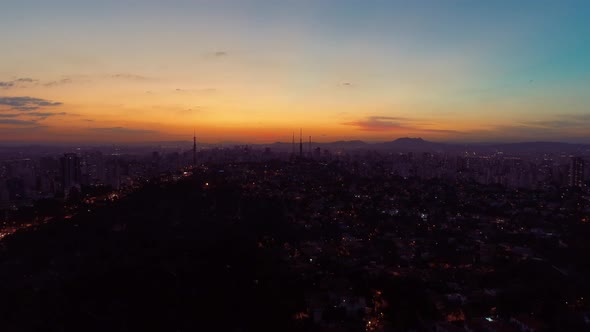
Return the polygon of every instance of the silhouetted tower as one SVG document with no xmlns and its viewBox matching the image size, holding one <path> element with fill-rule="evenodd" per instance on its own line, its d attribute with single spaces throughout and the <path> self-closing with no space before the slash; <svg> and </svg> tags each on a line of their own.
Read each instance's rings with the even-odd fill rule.
<svg viewBox="0 0 590 332">
<path fill-rule="evenodd" d="M 193 143 L 193 167 L 196 167 L 196 152 L 197 148 L 196 141 L 196 130 L 194 130 Z"/>
<path fill-rule="evenodd" d="M 308 152 L 308 156 L 311 157 L 312 153 L 312 138 L 313 137 L 309 136 L 309 141 Z"/>
<path fill-rule="evenodd" d="M 294 157 L 295 153 L 295 138 L 294 133 L 293 131 L 292 144 L 292 154 Z"/>
<path fill-rule="evenodd" d="M 300 127 L 300 157 L 303 157 L 303 150 L 302 135 L 302 130 Z"/>
</svg>

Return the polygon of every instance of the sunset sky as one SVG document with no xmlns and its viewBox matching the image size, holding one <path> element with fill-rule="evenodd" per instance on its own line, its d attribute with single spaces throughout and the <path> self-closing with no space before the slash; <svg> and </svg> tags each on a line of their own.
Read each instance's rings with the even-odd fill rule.
<svg viewBox="0 0 590 332">
<path fill-rule="evenodd" d="M 355 140 L 382 141 L 404 136 L 419 137 L 435 141 L 547 141 L 590 142 L 590 1 L 520 1 L 268 0 L 134 1 L 116 0 L 36 1 L 3 1 L 0 8 L 0 140 L 4 142 L 120 142 L 190 140 L 195 127 L 199 141 L 212 143 L 225 141 L 256 142 L 290 141 L 292 133 L 303 126 L 305 135 L 312 135 L 315 141 Z"/>
</svg>

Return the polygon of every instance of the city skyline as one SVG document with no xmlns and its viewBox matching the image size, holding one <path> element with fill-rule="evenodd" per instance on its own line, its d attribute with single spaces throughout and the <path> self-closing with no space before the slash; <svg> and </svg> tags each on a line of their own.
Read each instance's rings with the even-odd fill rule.
<svg viewBox="0 0 590 332">
<path fill-rule="evenodd" d="M 359 331 L 374 332 L 413 331 L 462 332 L 485 331 L 590 331 L 590 47 L 589 0 L 91 0 L 5 0 L 0 7 L 0 289 L 0 331 Z"/>
<path fill-rule="evenodd" d="M 276 2 L 251 0 L 247 1 L 103 1 L 99 3 L 84 1 L 24 1 L 5 5 L 0 15 L 0 28 L 10 32 L 0 36 L 5 51 L 0 56 L 0 129 L 3 142 L 52 143 L 121 143 L 186 140 L 195 127 L 199 142 L 216 143 L 225 141 L 255 143 L 290 142 L 293 131 L 301 127 L 319 143 L 343 140 L 389 141 L 399 137 L 418 137 L 437 142 L 488 142 L 555 141 L 590 144 L 588 113 L 590 70 L 586 59 L 590 57 L 589 23 L 584 18 L 589 6 L 585 1 L 549 2 L 441 2 L 406 3 L 394 1 L 326 1 Z"/>
</svg>

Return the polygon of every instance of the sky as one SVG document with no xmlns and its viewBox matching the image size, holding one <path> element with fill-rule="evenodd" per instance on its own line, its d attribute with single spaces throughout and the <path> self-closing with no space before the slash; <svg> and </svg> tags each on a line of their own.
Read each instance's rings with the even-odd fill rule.
<svg viewBox="0 0 590 332">
<path fill-rule="evenodd" d="M 292 134 L 301 128 L 316 141 L 356 140 L 385 141 L 408 136 L 437 141 L 462 142 L 501 141 L 539 141 L 590 142 L 590 1 L 511 1 L 280 0 L 200 0 L 186 1 L 70 0 L 19 0 L 0 3 L 0 142 L 123 142 L 191 140 L 195 129 L 199 142 L 241 142 L 260 143 L 291 140 Z"/>
</svg>

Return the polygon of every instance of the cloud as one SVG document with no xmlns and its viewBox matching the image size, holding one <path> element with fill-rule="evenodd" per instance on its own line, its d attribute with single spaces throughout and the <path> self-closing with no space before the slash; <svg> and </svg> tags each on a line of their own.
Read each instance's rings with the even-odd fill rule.
<svg viewBox="0 0 590 332">
<path fill-rule="evenodd" d="M 58 80 L 56 80 L 43 83 L 37 79 L 29 78 L 19 78 L 14 80 L 8 81 L 0 81 L 0 88 L 8 89 L 15 87 L 25 87 L 38 84 L 47 87 L 51 87 L 63 85 L 73 83 L 73 79 L 66 77 Z"/>
<path fill-rule="evenodd" d="M 452 133 L 457 134 L 462 133 L 454 130 L 419 128 L 415 120 L 403 117 L 377 116 L 370 116 L 365 119 L 343 123 L 345 125 L 356 126 L 359 130 L 368 131 L 392 131 L 396 130 L 405 131 L 421 132 L 440 133 Z M 424 125 L 424 123 L 420 123 L 420 125 Z"/>
<path fill-rule="evenodd" d="M 37 117 L 41 120 L 43 120 L 49 117 L 56 116 L 64 116 L 69 114 L 65 112 L 59 112 L 55 113 L 51 112 L 27 112 L 29 113 L 25 113 L 22 115 L 29 116 Z"/>
<path fill-rule="evenodd" d="M 529 123 L 526 125 L 516 122 L 512 124 L 508 124 L 490 125 L 490 127 L 485 129 L 475 130 L 465 134 L 463 137 L 471 140 L 480 141 L 484 140 L 509 142 L 510 141 L 553 141 L 576 142 L 588 142 L 587 127 L 581 125 L 573 127 L 569 127 L 559 123 L 550 123 L 553 121 L 541 121 L 534 126 Z"/>
<path fill-rule="evenodd" d="M 555 129 L 578 128 L 584 128 L 590 126 L 590 114 L 563 114 L 558 116 L 554 119 L 545 120 L 527 121 L 518 123 L 520 126 L 529 128 L 531 127 L 536 128 Z"/>
<path fill-rule="evenodd" d="M 443 129 L 430 129 L 418 128 L 414 128 L 414 130 L 424 132 L 435 133 L 439 133 L 458 134 L 464 134 L 464 132 L 459 131 L 455 130 Z"/>
<path fill-rule="evenodd" d="M 535 121 L 523 122 L 520 124 L 524 127 L 531 127 L 552 128 L 569 128 L 578 125 L 574 122 L 569 121 L 553 120 L 548 120 L 544 121 Z"/>
<path fill-rule="evenodd" d="M 94 128 L 88 128 L 91 130 L 97 132 L 115 134 L 134 134 L 139 135 L 152 134 L 156 134 L 159 132 L 152 130 L 136 129 L 121 127 L 96 127 Z"/>
<path fill-rule="evenodd" d="M 175 91 L 177 93 L 184 93 L 193 94 L 191 93 L 198 94 L 208 94 L 217 92 L 217 89 L 213 88 L 208 88 L 192 89 L 188 89 L 176 88 Z"/>
<path fill-rule="evenodd" d="M 38 80 L 30 78 L 17 78 L 17 79 L 9 81 L 0 81 L 0 88 L 8 89 L 10 88 L 17 87 L 21 87 L 30 84 L 35 84 L 39 81 Z"/>
<path fill-rule="evenodd" d="M 401 117 L 375 116 L 371 116 L 364 119 L 351 122 L 343 123 L 344 125 L 357 126 L 360 130 L 369 131 L 386 131 L 400 129 L 406 129 L 406 127 L 403 123 L 407 122 L 408 119 Z"/>
<path fill-rule="evenodd" d="M 549 128 L 518 125 L 496 125 L 484 130 L 476 130 L 469 133 L 467 137 L 477 140 L 509 141 L 530 140 L 536 141 L 539 140 L 560 140 L 565 136 L 562 130 L 556 130 Z"/>
<path fill-rule="evenodd" d="M 38 80 L 30 78 L 21 78 L 17 79 L 13 82 L 22 83 L 34 83 L 38 81 Z"/>
<path fill-rule="evenodd" d="M 10 109 L 15 110 L 27 112 L 33 111 L 43 107 L 53 107 L 62 105 L 62 102 L 54 102 L 43 99 L 38 98 L 26 97 L 0 97 L 0 106 L 8 106 Z"/>
<path fill-rule="evenodd" d="M 9 121 L 4 121 L 3 124 L 24 124 L 28 121 L 37 122 L 35 121 L 44 120 L 49 117 L 57 116 L 61 116 L 72 115 L 65 112 L 43 112 L 33 111 L 35 107 L 22 106 L 18 109 L 14 109 L 14 108 L 7 112 L 3 112 L 0 109 L 0 119 L 12 119 Z"/>
<path fill-rule="evenodd" d="M 1 119 L 0 117 L 0 124 L 16 125 L 23 126 L 30 126 L 35 125 L 38 123 L 34 120 L 30 120 L 10 119 Z"/>
<path fill-rule="evenodd" d="M 139 81 L 148 80 L 149 78 L 144 76 L 133 74 L 122 73 L 120 74 L 115 74 L 110 76 L 111 78 L 118 79 L 134 80 Z"/>
<path fill-rule="evenodd" d="M 64 78 L 62 79 L 48 82 L 43 84 L 43 85 L 47 87 L 51 87 L 63 85 L 72 83 L 73 81 L 69 78 Z"/>
<path fill-rule="evenodd" d="M 590 121 L 590 113 L 586 113 L 588 114 L 567 114 L 563 115 L 563 117 L 581 121 Z"/>
<path fill-rule="evenodd" d="M 215 51 L 203 53 L 203 58 L 210 59 L 220 59 L 226 57 L 227 57 L 231 54 L 229 52 L 222 50 L 217 50 L 219 51 Z"/>
<path fill-rule="evenodd" d="M 29 112 L 31 113 L 26 113 L 26 115 L 33 116 L 43 117 L 54 116 L 60 116 L 67 115 L 67 113 L 65 112 L 51 113 L 53 112 Z"/>
<path fill-rule="evenodd" d="M 11 134 L 22 135 L 22 137 L 29 137 L 34 133 L 46 132 L 49 128 L 48 126 L 31 124 L 33 125 L 22 124 L 24 125 L 15 125 L 8 127 L 6 127 L 2 128 L 2 132 L 6 134 Z"/>
</svg>

